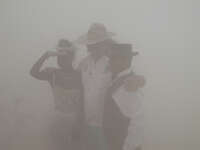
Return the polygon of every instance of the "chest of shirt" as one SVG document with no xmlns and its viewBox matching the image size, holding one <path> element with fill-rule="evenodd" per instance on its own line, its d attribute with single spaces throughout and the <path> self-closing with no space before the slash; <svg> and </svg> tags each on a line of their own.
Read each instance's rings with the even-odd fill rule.
<svg viewBox="0 0 200 150">
<path fill-rule="evenodd" d="M 78 73 L 74 72 L 68 73 L 62 73 L 56 72 L 58 73 L 54 73 L 52 77 L 51 84 L 52 86 L 56 86 L 60 87 L 64 89 L 80 89 L 81 87 L 81 77 Z"/>
<path fill-rule="evenodd" d="M 107 57 L 104 57 L 102 58 L 96 62 L 93 61 L 95 60 L 89 59 L 87 63 L 84 67 L 82 73 L 82 78 L 84 86 L 88 87 L 89 86 L 93 86 L 94 88 L 96 87 L 100 88 L 105 86 L 110 83 L 111 79 L 111 72 L 107 69 L 109 64 L 108 65 L 108 61 Z"/>
</svg>

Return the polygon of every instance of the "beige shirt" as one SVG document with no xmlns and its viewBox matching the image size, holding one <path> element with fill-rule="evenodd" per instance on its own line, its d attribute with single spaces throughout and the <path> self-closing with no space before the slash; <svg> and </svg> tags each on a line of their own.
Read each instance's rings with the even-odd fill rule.
<svg viewBox="0 0 200 150">
<path fill-rule="evenodd" d="M 107 90 L 111 83 L 111 73 L 108 69 L 109 62 L 109 58 L 105 56 L 101 57 L 97 62 L 94 62 L 93 58 L 89 55 L 87 58 L 83 60 L 83 62 L 79 65 L 81 70 L 82 76 L 82 80 L 84 88 L 84 103 L 86 120 L 87 124 L 94 126 L 102 126 L 103 118 L 104 105 L 105 97 Z"/>
</svg>

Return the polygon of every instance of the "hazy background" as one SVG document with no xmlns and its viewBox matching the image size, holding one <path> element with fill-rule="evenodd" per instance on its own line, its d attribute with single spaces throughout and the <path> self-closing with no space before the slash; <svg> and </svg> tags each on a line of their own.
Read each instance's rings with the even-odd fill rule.
<svg viewBox="0 0 200 150">
<path fill-rule="evenodd" d="M 145 150 L 169 150 L 198 149 L 200 136 L 200 101 L 200 89 L 199 85 L 200 69 L 199 70 L 200 62 L 200 37 L 200 20 L 199 1 L 191 0 L 0 0 L 0 104 L 0 147 L 6 146 L 16 136 L 26 136 L 35 135 L 43 130 L 43 123 L 47 113 L 52 107 L 53 102 L 50 88 L 46 82 L 40 82 L 30 77 L 29 71 L 34 62 L 47 50 L 53 49 L 58 39 L 65 37 L 73 40 L 83 33 L 87 31 L 90 24 L 94 22 L 100 22 L 105 24 L 109 30 L 117 33 L 117 39 L 122 42 L 136 43 L 135 47 L 137 48 L 141 55 L 135 59 L 135 67 L 137 72 L 145 75 L 148 81 L 144 91 L 145 129 Z M 17 131 L 22 131 L 24 135 L 17 133 Z"/>
</svg>

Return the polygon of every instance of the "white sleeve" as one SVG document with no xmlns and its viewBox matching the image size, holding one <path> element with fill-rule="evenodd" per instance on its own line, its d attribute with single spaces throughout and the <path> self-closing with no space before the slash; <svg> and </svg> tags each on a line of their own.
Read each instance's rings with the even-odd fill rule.
<svg viewBox="0 0 200 150">
<path fill-rule="evenodd" d="M 140 112 L 141 106 L 141 101 L 139 91 L 135 92 L 130 92 L 126 91 L 124 87 L 123 86 L 121 87 L 116 91 L 112 94 L 112 97 L 120 109 L 121 112 L 126 116 L 130 118 L 134 117 L 132 116 L 135 115 L 139 110 Z"/>
<path fill-rule="evenodd" d="M 142 145 L 143 139 L 143 119 L 142 100 L 141 91 L 133 92 L 128 92 L 122 87 L 116 91 L 112 96 L 115 101 L 119 107 L 121 112 L 125 115 L 131 119 L 128 129 L 128 134 L 126 138 L 123 146 L 123 150 L 135 150 L 138 146 Z"/>
</svg>

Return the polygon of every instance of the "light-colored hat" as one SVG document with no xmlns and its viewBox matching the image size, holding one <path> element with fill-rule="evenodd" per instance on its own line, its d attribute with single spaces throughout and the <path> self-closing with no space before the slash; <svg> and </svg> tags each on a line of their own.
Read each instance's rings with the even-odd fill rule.
<svg viewBox="0 0 200 150">
<path fill-rule="evenodd" d="M 90 27 L 88 31 L 89 32 L 85 34 L 78 38 L 77 43 L 82 44 L 84 44 L 89 45 L 98 43 L 108 39 L 112 39 L 110 38 L 115 35 L 114 33 L 110 32 L 108 32 L 106 28 L 103 24 L 99 23 L 93 23 Z"/>
</svg>

